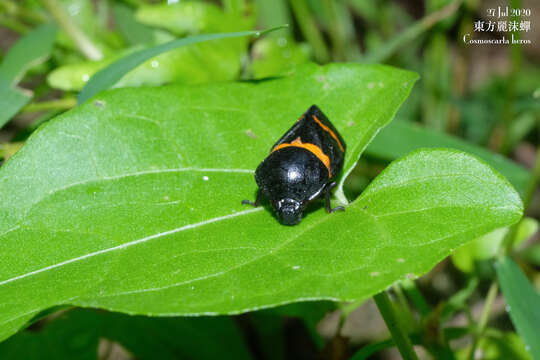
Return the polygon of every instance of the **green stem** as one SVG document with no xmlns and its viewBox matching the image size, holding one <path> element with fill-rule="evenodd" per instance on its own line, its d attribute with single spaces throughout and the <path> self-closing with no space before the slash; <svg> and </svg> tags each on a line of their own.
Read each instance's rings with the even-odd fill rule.
<svg viewBox="0 0 540 360">
<path fill-rule="evenodd" d="M 33 103 L 27 105 L 20 111 L 25 112 L 34 112 L 52 110 L 67 110 L 75 107 L 77 102 L 75 98 L 71 97 L 61 99 L 41 102 Z"/>
<path fill-rule="evenodd" d="M 365 300 L 361 300 L 363 301 L 358 301 L 350 303 L 338 303 L 338 306 L 341 311 L 343 317 L 346 319 L 352 312 L 365 303 Z"/>
<path fill-rule="evenodd" d="M 345 60 L 345 48 L 346 46 L 345 37 L 342 31 L 341 25 L 339 22 L 337 11 L 337 5 L 335 0 L 324 0 L 323 2 L 324 10 L 327 14 L 329 27 L 328 29 L 332 44 L 334 57 L 334 60 L 342 61 Z"/>
<path fill-rule="evenodd" d="M 498 291 L 498 285 L 496 281 L 493 281 L 489 289 L 485 304 L 479 323 L 477 332 L 469 353 L 469 359 L 474 359 L 474 354 L 479 341 L 484 332 L 492 305 Z M 523 198 L 524 209 L 528 208 L 532 200 L 533 196 L 540 181 L 540 148 L 537 152 L 537 156 L 527 184 Z M 504 238 L 499 250 L 498 255 L 499 259 L 511 252 L 516 238 L 517 230 L 521 221 L 511 226 Z"/>
<path fill-rule="evenodd" d="M 540 148 L 537 152 L 536 159 L 528 181 L 526 185 L 525 192 L 523 196 L 523 201 L 524 209 L 527 209 L 529 206 L 540 181 Z M 513 246 L 519 225 L 521 221 L 511 226 L 508 232 L 505 236 L 498 255 L 501 258 L 510 253 Z"/>
<path fill-rule="evenodd" d="M 6 143 L 0 144 L 0 159 L 8 160 L 6 159 L 8 159 L 14 154 L 23 146 L 24 142 L 15 142 L 11 143 Z"/>
<path fill-rule="evenodd" d="M 235 13 L 243 12 L 246 8 L 246 4 L 247 5 L 245 0 L 223 0 L 223 5 L 224 9 L 228 12 Z"/>
<path fill-rule="evenodd" d="M 367 345 L 358 350 L 349 360 L 358 360 L 371 359 L 375 353 L 388 348 L 395 346 L 394 340 L 392 338 L 384 340 L 375 342 Z M 447 328 L 443 330 L 443 335 L 445 339 L 452 340 L 459 339 L 463 337 L 468 335 L 468 328 Z M 414 333 L 410 337 L 412 344 L 417 345 L 421 345 L 423 340 L 423 335 L 419 333 Z"/>
<path fill-rule="evenodd" d="M 477 287 L 479 281 L 477 277 L 471 277 L 468 281 L 466 286 L 451 296 L 444 306 L 441 312 L 440 319 L 443 322 L 460 310 L 465 310 L 465 313 L 469 322 L 472 322 L 472 317 L 469 317 L 470 313 L 466 304 L 467 300 L 474 294 Z"/>
<path fill-rule="evenodd" d="M 20 34 L 25 34 L 29 32 L 31 28 L 24 24 L 13 18 L 8 17 L 0 16 L 0 26 L 3 27 L 7 28 L 16 32 Z"/>
<path fill-rule="evenodd" d="M 401 282 L 401 285 L 404 289 L 408 297 L 415 306 L 422 316 L 424 317 L 431 313 L 431 309 L 429 305 L 420 291 L 417 287 L 415 281 L 410 279 L 406 279 Z"/>
<path fill-rule="evenodd" d="M 491 284 L 487 294 L 485 304 L 483 309 L 475 332 L 475 336 L 467 357 L 470 360 L 474 360 L 475 356 L 474 356 L 479 342 L 485 331 L 486 326 L 488 322 L 492 306 L 498 292 L 498 285 L 496 281 L 493 281 Z"/>
<path fill-rule="evenodd" d="M 498 292 L 498 283 L 493 281 L 489 289 L 486 299 L 485 305 L 482 312 L 477 329 L 476 334 L 470 349 L 468 359 L 474 359 L 474 355 L 479 341 L 483 335 L 485 330 L 493 302 Z M 528 181 L 523 199 L 524 209 L 528 209 L 536 189 L 540 180 L 540 149 L 538 149 L 535 163 Z M 511 226 L 505 237 L 499 249 L 498 256 L 500 259 L 510 253 L 513 247 L 520 222 L 519 222 Z"/>
<path fill-rule="evenodd" d="M 528 182 L 525 191 L 524 197 L 523 199 L 524 207 L 526 210 L 529 206 L 535 193 L 537 187 L 540 180 L 540 148 L 537 152 L 537 156 Z"/>
<path fill-rule="evenodd" d="M 510 49 L 510 56 L 511 64 L 510 71 L 506 80 L 505 93 L 502 112 L 503 128 L 502 141 L 499 150 L 502 154 L 507 154 L 511 149 L 511 130 L 512 122 L 515 117 L 516 113 L 514 104 L 515 102 L 517 75 L 521 68 L 522 58 L 522 45 L 513 42 Z M 516 9 L 520 9 L 522 4 L 522 0 L 511 0 L 510 3 L 511 8 Z M 513 31 L 512 34 L 513 38 L 519 39 L 520 35 L 519 31 Z M 510 20 L 520 22 L 520 16 L 513 16 Z"/>
<path fill-rule="evenodd" d="M 402 287 L 400 283 L 395 283 L 392 287 L 399 305 L 400 311 L 403 312 L 401 317 L 402 321 L 412 324 L 415 328 L 419 325 L 417 319 L 413 313 L 405 295 L 403 291 Z"/>
<path fill-rule="evenodd" d="M 404 309 L 409 309 L 409 305 L 407 299 L 404 294 L 402 290 L 402 287 L 400 283 L 396 282 L 392 287 L 397 299 L 398 304 Z"/>
<path fill-rule="evenodd" d="M 386 340 L 377 342 L 375 343 L 369 344 L 363 347 L 355 353 L 351 360 L 361 360 L 368 359 L 377 352 L 393 347 L 395 344 L 392 338 Z"/>
<path fill-rule="evenodd" d="M 43 0 L 44 5 L 66 33 L 74 42 L 79 49 L 80 52 L 90 60 L 99 60 L 103 58 L 103 54 L 77 26 L 71 19 L 69 16 L 56 0 Z"/>
<path fill-rule="evenodd" d="M 328 62 L 330 57 L 328 49 L 321 34 L 316 25 L 307 3 L 306 0 L 291 0 L 290 2 L 294 15 L 297 20 L 303 34 L 313 49 L 314 55 L 316 60 L 322 63 Z"/>
<path fill-rule="evenodd" d="M 430 14 L 419 20 L 396 36 L 395 36 L 386 44 L 366 55 L 366 56 L 362 61 L 372 63 L 382 62 L 387 59 L 399 49 L 412 41 L 438 23 L 452 15 L 457 11 L 463 0 L 456 0 L 439 10 Z"/>
<path fill-rule="evenodd" d="M 2 0 L 0 3 L 0 7 L 9 18 L 16 18 L 25 22 L 28 22 L 34 25 L 43 23 L 48 20 L 42 13 L 34 11 L 31 9 L 20 6 L 20 4 L 10 0 Z"/>
<path fill-rule="evenodd" d="M 376 304 L 386 324 L 397 347 L 401 355 L 404 360 L 419 360 L 413 348 L 411 341 L 396 315 L 389 298 L 386 292 L 384 291 L 373 297 Z"/>
<path fill-rule="evenodd" d="M 119 0 L 122 2 L 132 7 L 137 8 L 144 5 L 146 4 L 143 1 L 139 0 Z"/>
</svg>

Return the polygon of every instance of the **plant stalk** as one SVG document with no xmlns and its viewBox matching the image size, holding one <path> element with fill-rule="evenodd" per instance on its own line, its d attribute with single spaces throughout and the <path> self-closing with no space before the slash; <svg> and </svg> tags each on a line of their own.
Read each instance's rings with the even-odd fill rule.
<svg viewBox="0 0 540 360">
<path fill-rule="evenodd" d="M 103 55 L 100 49 L 95 46 L 91 41 L 72 20 L 66 12 L 56 0 L 43 0 L 43 4 L 70 38 L 74 41 L 80 52 L 86 57 L 91 60 L 99 60 L 103 58 Z"/>
<path fill-rule="evenodd" d="M 226 11 L 232 13 L 245 11 L 247 5 L 245 0 L 223 0 L 223 5 Z"/>
<path fill-rule="evenodd" d="M 413 348 L 411 341 L 396 315 L 391 302 L 386 292 L 382 290 L 382 292 L 373 296 L 374 300 L 382 316 L 401 355 L 404 360 L 419 360 Z"/>
<path fill-rule="evenodd" d="M 47 19 L 44 15 L 38 12 L 34 11 L 30 9 L 21 7 L 21 5 L 11 0 L 0 0 L 0 7 L 4 13 L 7 17 L 25 21 L 35 25 L 44 23 Z"/>
<path fill-rule="evenodd" d="M 11 143 L 6 143 L 0 144 L 0 159 L 2 159 L 5 161 L 7 160 L 17 152 L 24 144 L 24 142 L 15 142 Z"/>
<path fill-rule="evenodd" d="M 455 0 L 439 10 L 428 15 L 413 24 L 398 35 L 392 38 L 387 44 L 376 50 L 366 55 L 362 61 L 372 63 L 382 62 L 386 60 L 399 49 L 412 41 L 438 23 L 454 14 L 459 8 L 463 0 Z"/>
<path fill-rule="evenodd" d="M 525 192 L 523 196 L 523 203 L 525 211 L 529 207 L 534 195 L 540 181 L 540 148 L 537 152 L 536 159 L 528 181 L 526 185 Z M 515 241 L 515 237 L 518 228 L 521 221 L 511 226 L 508 232 L 504 238 L 499 251 L 499 259 L 510 253 L 512 248 Z"/>
<path fill-rule="evenodd" d="M 291 0 L 290 2 L 294 15 L 296 18 L 303 34 L 313 49 L 314 56 L 318 62 L 325 63 L 329 61 L 330 55 L 327 47 L 322 36 L 317 27 L 314 19 L 310 11 L 306 0 Z"/>
<path fill-rule="evenodd" d="M 132 7 L 137 8 L 146 4 L 144 2 L 143 0 L 119 0 L 122 2 Z"/>
<path fill-rule="evenodd" d="M 498 291 L 498 283 L 493 281 L 489 289 L 486 299 L 485 305 L 479 322 L 478 329 L 469 353 L 468 359 L 474 359 L 474 354 L 479 341 L 484 332 L 492 305 Z M 540 148 L 537 152 L 537 156 L 527 184 L 523 198 L 524 209 L 528 208 L 540 181 Z M 510 227 L 509 231 L 507 232 L 499 249 L 498 258 L 502 258 L 511 252 L 516 236 L 520 221 Z"/>
<path fill-rule="evenodd" d="M 72 108 L 76 106 L 76 98 L 72 97 L 67 97 L 67 98 L 48 101 L 40 102 L 33 103 L 29 104 L 22 108 L 21 112 L 34 112 L 52 110 L 67 110 Z"/>
<path fill-rule="evenodd" d="M 508 154 L 511 149 L 511 135 L 510 135 L 512 123 L 516 116 L 515 104 L 516 94 L 516 80 L 518 72 L 521 68 L 522 60 L 522 45 L 520 44 L 512 43 L 510 49 L 510 56 L 511 64 L 505 87 L 504 100 L 502 112 L 502 129 L 503 131 L 501 143 L 499 147 L 499 152 L 503 154 Z M 510 0 L 510 6 L 514 9 L 520 9 L 522 4 L 522 0 Z M 520 39 L 520 31 L 513 31 L 512 36 L 516 39 Z M 520 16 L 512 16 L 510 20 L 519 22 L 521 18 Z"/>
<path fill-rule="evenodd" d="M 7 28 L 20 34 L 25 34 L 29 32 L 30 31 L 30 27 L 22 23 L 16 19 L 8 17 L 6 17 L 2 15 L 1 17 L 0 15 L 0 26 L 3 27 Z"/>
<path fill-rule="evenodd" d="M 483 335 L 488 321 L 492 306 L 498 292 L 498 284 L 495 280 L 491 284 L 487 294 L 485 304 L 480 317 L 474 338 L 473 342 L 469 351 L 467 359 L 474 360 L 476 351 L 479 341 Z"/>
<path fill-rule="evenodd" d="M 423 317 L 427 316 L 431 313 L 431 309 L 429 305 L 420 291 L 417 287 L 415 281 L 410 279 L 406 279 L 401 282 L 401 285 L 405 291 L 408 297 Z"/>
<path fill-rule="evenodd" d="M 342 61 L 345 60 L 345 54 L 346 40 L 339 22 L 337 11 L 337 5 L 335 0 L 323 0 L 323 6 L 328 18 L 328 29 L 332 44 L 333 50 L 334 60 Z"/>
<path fill-rule="evenodd" d="M 469 353 L 468 355 L 468 359 L 474 359 L 474 354 L 479 341 L 485 330 L 493 302 L 498 292 L 498 283 L 494 280 L 490 286 L 486 299 L 485 305 L 479 321 L 478 329 Z M 527 184 L 523 198 L 524 209 L 528 209 L 540 180 L 540 150 L 538 150 L 536 159 Z M 509 231 L 507 232 L 499 249 L 498 256 L 499 259 L 511 252 L 516 236 L 520 221 L 510 227 Z"/>
</svg>

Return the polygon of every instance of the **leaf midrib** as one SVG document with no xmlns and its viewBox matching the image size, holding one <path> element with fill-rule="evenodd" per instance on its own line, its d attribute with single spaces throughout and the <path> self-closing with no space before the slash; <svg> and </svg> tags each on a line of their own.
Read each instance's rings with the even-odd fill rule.
<svg viewBox="0 0 540 360">
<path fill-rule="evenodd" d="M 74 187 L 107 181 L 118 180 L 126 178 L 148 175 L 165 173 L 186 172 L 190 171 L 197 172 L 209 172 L 232 173 L 246 173 L 253 174 L 255 170 L 245 169 L 239 169 L 233 168 L 229 169 L 223 168 L 224 169 L 216 168 L 202 168 L 187 167 L 183 168 L 152 169 L 112 176 L 104 176 L 97 178 L 88 179 L 83 181 L 71 183 L 65 186 L 59 187 L 50 191 L 35 201 L 29 204 L 27 209 L 21 217 L 21 218 L 17 223 L 7 230 L 0 234 L 0 239 L 7 234 L 19 228 L 22 224 L 34 206 L 62 191 L 68 190 Z"/>
<path fill-rule="evenodd" d="M 0 286 L 37 274 L 92 257 L 129 247 L 158 238 L 223 220 L 245 215 L 254 212 L 264 210 L 260 207 L 210 219 L 195 223 L 185 225 L 181 227 L 151 235 L 112 247 L 99 250 L 73 258 L 4 280 L 0 282 Z M 68 186 L 56 189 L 34 203 L 30 207 L 23 217 L 22 222 L 27 214 L 33 206 L 49 196 L 72 187 L 98 181 L 105 181 L 149 174 L 185 171 L 198 171 L 236 173 L 253 173 L 253 170 L 241 169 L 190 168 L 177 168 L 175 169 L 165 169 L 149 170 L 109 177 L 104 177 L 98 180 L 89 180 L 77 183 L 73 183 Z M 330 218 L 328 215 L 320 219 L 293 236 L 289 239 L 267 253 L 243 263 L 217 273 L 212 274 L 196 279 L 190 279 L 186 283 L 202 280 L 222 275 L 272 254 L 280 250 L 306 232 Z M 378 217 L 373 214 L 366 211 L 373 219 L 375 223 L 381 226 L 385 229 L 378 221 Z M 444 174 L 436 178 L 456 177 L 456 174 Z M 183 285 L 181 282 L 177 284 L 172 284 L 157 290 Z M 13 230 L 20 227 L 20 223 L 0 236 L 0 237 Z M 403 183 L 384 186 L 384 188 L 390 188 L 395 185 L 403 185 Z M 434 208 L 456 207 L 453 205 L 447 206 L 439 206 Z M 433 207 L 420 209 L 425 212 Z M 355 203 L 364 198 L 362 195 Z M 419 179 L 414 179 L 413 182 Z"/>
<path fill-rule="evenodd" d="M 474 226 L 458 233 L 435 239 L 426 244 L 416 245 L 419 246 L 424 246 L 454 236 L 458 236 L 466 233 L 472 230 L 482 228 L 478 226 Z M 299 301 L 319 300 L 342 301 L 346 301 L 342 299 L 324 296 L 318 296 L 316 297 L 312 297 L 297 299 Z M 105 296 L 101 296 L 98 298 L 108 298 L 123 295 L 145 292 L 145 291 L 133 291 L 131 292 L 117 293 Z M 21 317 L 38 311 L 41 307 L 33 310 L 0 323 L 2 325 Z M 183 313 L 173 312 L 175 313 L 159 314 L 163 316 L 171 316 L 194 315 L 194 313 L 190 312 Z M 249 310 L 255 310 L 281 304 L 286 304 L 292 302 L 293 300 L 268 305 L 264 307 L 257 307 L 253 309 L 246 309 Z M 200 315 L 217 315 L 217 312 L 205 312 L 196 314 Z M 76 296 L 69 299 L 63 300 L 62 303 L 80 298 L 80 296 Z M 363 267 L 359 267 L 342 273 L 348 273 L 357 271 Z M 348 300 L 354 301 L 359 300 L 356 298 L 352 298 Z M 212 277 L 217 274 L 211 274 L 208 278 Z M 240 264 L 238 267 L 243 266 L 247 264 Z M 231 312 L 227 314 L 233 314 L 238 312 Z M 198 279 L 192 279 L 192 283 Z M 174 284 L 167 287 L 168 288 L 173 287 Z M 227 272 L 233 270 L 228 268 Z M 322 219 L 326 219 L 330 217 L 325 217 Z M 270 255 L 268 253 L 262 256 Z M 240 312 L 247 311 L 245 309 Z M 146 292 L 151 290 L 146 289 Z"/>
<path fill-rule="evenodd" d="M 103 254 L 133 246 L 142 243 L 158 238 L 205 225 L 216 222 L 240 216 L 247 214 L 264 210 L 262 207 L 258 207 L 227 215 L 206 220 L 196 223 L 185 225 L 181 227 L 151 235 L 112 247 L 99 250 L 73 258 L 39 269 L 4 280 L 0 282 L 0 286 L 34 275 L 50 270 L 72 263 Z"/>
<path fill-rule="evenodd" d="M 185 281 L 157 288 L 153 288 L 139 289 L 131 291 L 120 292 L 103 296 L 99 296 L 100 299 L 113 298 L 119 296 L 131 295 L 165 290 L 170 288 L 177 287 L 220 276 L 250 264 L 260 259 L 270 255 L 275 256 L 277 251 L 275 251 L 285 247 L 286 244 L 282 244 L 269 253 L 265 254 L 245 262 L 226 270 L 194 279 L 190 279 Z M 434 239 L 427 243 L 418 246 L 423 246 L 427 244 L 431 244 L 453 237 L 462 235 L 474 230 L 482 228 L 484 225 L 479 226 L 475 225 L 457 233 Z M 364 265 L 356 267 L 351 269 L 330 274 L 331 275 L 317 274 L 317 276 L 321 276 L 329 278 L 344 274 L 356 272 L 367 267 Z M 303 231 L 292 239 L 287 241 L 286 243 L 290 243 L 307 231 L 329 218 L 328 216 L 327 216 Z M 309 298 L 309 300 L 332 300 L 332 297 L 322 296 Z M 185 313 L 168 313 L 167 315 L 173 316 L 192 315 L 194 314 L 190 312 Z M 217 312 L 203 313 L 217 315 Z M 352 298 L 351 301 L 357 301 L 359 298 Z M 71 300 L 75 300 L 82 297 L 77 296 Z M 284 303 L 288 303 L 293 300 L 284 302 Z M 233 314 L 236 312 L 226 313 L 229 314 Z M 378 276 L 384 275 L 384 272 Z M 415 276 L 419 276 L 419 274 L 415 274 Z M 346 300 L 338 300 L 342 302 Z M 110 309 L 114 311 L 116 309 Z"/>
</svg>

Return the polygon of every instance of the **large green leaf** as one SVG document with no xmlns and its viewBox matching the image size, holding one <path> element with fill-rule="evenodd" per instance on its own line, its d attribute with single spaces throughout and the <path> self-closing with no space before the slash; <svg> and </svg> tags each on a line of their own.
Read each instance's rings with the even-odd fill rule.
<svg viewBox="0 0 540 360">
<path fill-rule="evenodd" d="M 421 275 L 462 243 L 499 227 L 514 223 L 521 215 L 521 200 L 508 183 L 488 166 L 465 153 L 436 149 L 419 151 L 391 165 L 345 212 L 329 214 L 314 206 L 299 226 L 281 226 L 266 209 L 241 206 L 240 200 L 254 197 L 256 187 L 252 172 L 274 142 L 312 103 L 318 104 L 340 130 L 348 146 L 344 172 L 349 172 L 374 134 L 387 123 L 408 94 L 417 75 L 380 65 L 337 64 L 324 67 L 313 65 L 301 67 L 290 77 L 254 83 L 223 83 L 190 87 L 134 88 L 109 91 L 49 122 L 32 136 L 24 147 L 0 169 L 0 254 L 0 338 L 8 336 L 40 310 L 58 304 L 73 304 L 150 315 L 162 315 L 234 313 L 296 301 L 312 299 L 360 300 L 370 296 L 409 274 Z"/>
</svg>

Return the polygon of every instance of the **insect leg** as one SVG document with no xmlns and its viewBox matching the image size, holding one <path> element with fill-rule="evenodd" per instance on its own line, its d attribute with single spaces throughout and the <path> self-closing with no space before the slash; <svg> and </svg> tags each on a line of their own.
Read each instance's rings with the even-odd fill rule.
<svg viewBox="0 0 540 360">
<path fill-rule="evenodd" d="M 247 200 L 242 200 L 242 204 L 253 205 L 251 206 L 257 207 L 259 206 L 261 201 L 262 195 L 261 191 L 259 190 L 258 189 L 256 199 L 254 202 Z"/>
<path fill-rule="evenodd" d="M 327 184 L 324 191 L 325 201 L 325 208 L 327 213 L 331 213 L 337 211 L 343 211 L 346 209 L 342 206 L 338 206 L 334 208 L 331 208 L 330 199 L 331 194 L 331 190 L 337 185 L 336 182 L 332 182 L 328 184 Z"/>
</svg>

